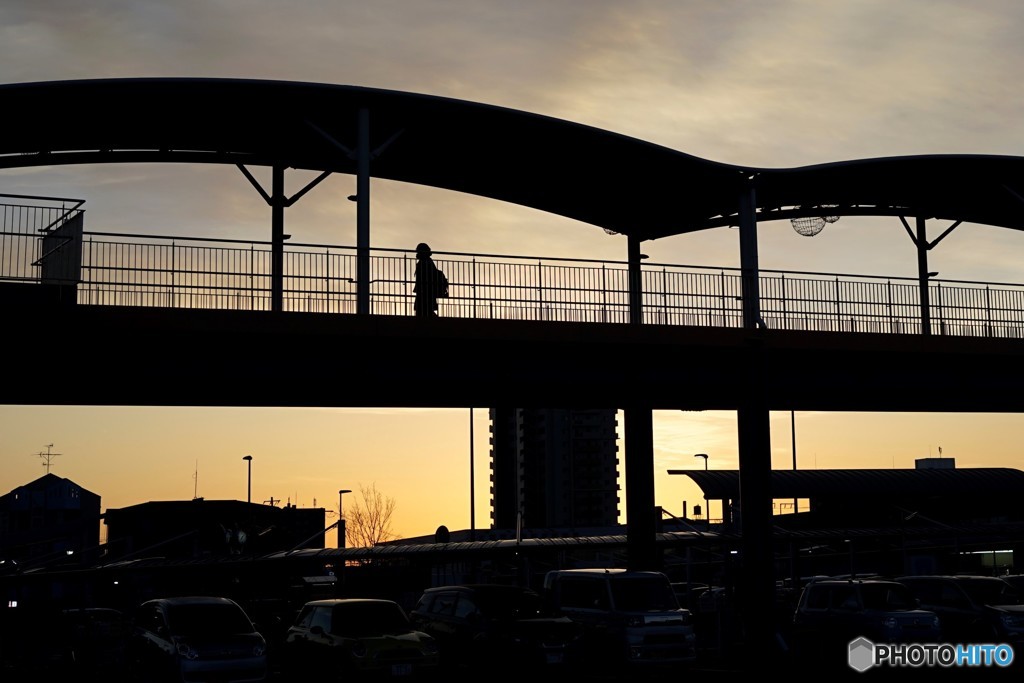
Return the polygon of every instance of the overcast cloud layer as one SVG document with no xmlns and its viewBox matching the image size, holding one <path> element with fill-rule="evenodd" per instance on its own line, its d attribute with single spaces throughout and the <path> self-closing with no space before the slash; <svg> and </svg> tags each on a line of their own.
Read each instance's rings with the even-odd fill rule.
<svg viewBox="0 0 1024 683">
<path fill-rule="evenodd" d="M 302 3 L 178 1 L 14 2 L 0 6 L 0 83 L 92 78 L 165 76 L 276 79 L 378 87 L 459 98 L 521 109 L 609 129 L 712 160 L 744 165 L 787 167 L 858 158 L 932 153 L 1024 154 L 1024 90 L 1018 86 L 1024 67 L 1024 5 L 1013 0 L 984 0 L 972 3 L 926 0 L 831 2 L 780 0 L 509 2 L 448 0 Z M 0 191 L 86 198 L 90 229 L 266 239 L 270 212 L 234 168 L 142 166 L 19 170 L 0 173 Z M 373 245 L 404 248 L 426 239 L 438 250 L 519 253 L 623 259 L 625 242 L 588 226 L 501 203 L 421 188 L 376 181 L 373 192 Z M 761 226 L 762 267 L 901 275 L 914 274 L 913 248 L 896 220 L 846 219 L 812 240 L 796 236 L 784 223 Z M 933 252 L 931 264 L 947 278 L 1019 281 L 1020 240 L 979 226 L 964 226 Z M 354 206 L 339 199 L 351 193 L 354 179 L 338 175 L 288 211 L 289 232 L 303 240 L 350 245 L 354 240 Z M 738 260 L 735 232 L 716 230 L 648 245 L 653 260 L 731 266 Z M 306 179 L 293 173 L 288 185 L 299 188 Z"/>
</svg>

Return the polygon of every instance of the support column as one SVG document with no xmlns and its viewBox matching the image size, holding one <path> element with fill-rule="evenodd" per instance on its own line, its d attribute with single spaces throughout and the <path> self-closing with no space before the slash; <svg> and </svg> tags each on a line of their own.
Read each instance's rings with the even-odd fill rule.
<svg viewBox="0 0 1024 683">
<path fill-rule="evenodd" d="M 357 283 L 357 313 L 363 315 L 370 314 L 370 135 L 369 128 L 370 122 L 368 109 L 360 108 L 358 116 L 357 173 L 356 199 L 357 203 L 357 270 L 356 277 Z"/>
<path fill-rule="evenodd" d="M 657 519 L 655 513 L 653 449 L 653 411 L 651 406 L 631 404 L 624 409 L 624 431 L 626 452 L 625 473 L 627 516 L 627 563 L 630 569 L 647 570 L 661 568 L 656 545 Z M 643 324 L 643 301 L 640 240 L 630 234 L 627 241 L 628 255 L 629 318 L 631 324 L 638 325 Z"/>
<path fill-rule="evenodd" d="M 738 409 L 737 416 L 740 479 L 739 508 L 741 538 L 741 564 L 739 579 L 740 606 L 746 652 L 755 661 L 763 664 L 771 654 L 775 636 L 774 609 L 775 580 L 772 535 L 771 454 L 769 409 L 753 385 L 761 381 L 761 377 L 752 377 L 748 390 L 753 396 Z M 751 364 L 760 362 L 760 352 L 752 351 Z"/>
<path fill-rule="evenodd" d="M 763 665 L 771 654 L 775 638 L 774 609 L 775 585 L 772 539 L 771 453 L 770 414 L 767 403 L 761 340 L 757 339 L 746 351 L 743 361 L 746 380 L 741 387 L 744 398 L 737 412 L 740 481 L 739 508 L 741 539 L 741 552 L 738 590 L 745 645 L 745 660 Z M 759 272 L 757 244 L 756 195 L 752 181 L 740 197 L 740 236 L 743 312 L 743 328 L 750 329 L 763 327 L 759 301 Z"/>
<path fill-rule="evenodd" d="M 284 257 L 284 216 L 287 200 L 285 196 L 284 179 L 285 167 L 276 164 L 272 169 L 272 184 L 270 201 L 272 212 L 272 241 L 271 288 L 271 310 L 277 312 L 283 311 L 283 279 Z"/>
<path fill-rule="evenodd" d="M 629 323 L 634 324 L 643 324 L 643 298 L 641 264 L 640 240 L 631 235 L 627 237 L 629 304 Z"/>
<path fill-rule="evenodd" d="M 632 405 L 624 409 L 625 465 L 627 520 L 627 568 L 634 570 L 660 570 L 661 564 L 656 544 L 657 520 L 655 516 L 653 446 L 653 412 L 650 406 Z"/>
<path fill-rule="evenodd" d="M 917 251 L 918 270 L 921 312 L 922 334 L 931 335 L 929 283 L 928 268 L 928 254 L 929 246 L 926 229 L 926 217 L 916 216 L 916 231 L 915 244 Z"/>
<path fill-rule="evenodd" d="M 761 319 L 759 287 L 759 270 L 757 240 L 756 195 L 752 181 L 744 190 L 740 198 L 739 223 L 740 245 L 743 328 L 755 328 L 762 325 Z"/>
</svg>

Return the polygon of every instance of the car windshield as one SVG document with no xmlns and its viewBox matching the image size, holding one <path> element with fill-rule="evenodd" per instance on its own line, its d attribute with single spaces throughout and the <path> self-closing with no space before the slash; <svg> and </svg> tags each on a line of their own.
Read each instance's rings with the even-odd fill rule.
<svg viewBox="0 0 1024 683">
<path fill-rule="evenodd" d="M 915 609 L 917 604 L 911 591 L 903 585 L 895 584 L 863 584 L 861 588 L 861 595 L 863 604 L 866 609 L 883 610 L 889 609 L 904 610 Z"/>
<path fill-rule="evenodd" d="M 168 610 L 168 625 L 173 633 L 186 636 L 250 633 L 254 630 L 252 623 L 240 608 L 232 604 L 198 603 L 171 605 Z"/>
<path fill-rule="evenodd" d="M 539 615 L 542 607 L 539 595 L 530 591 L 508 590 L 500 590 L 496 591 L 482 591 L 477 594 L 476 598 L 484 614 L 489 617 L 497 619 L 504 619 L 527 618 Z"/>
<path fill-rule="evenodd" d="M 405 633 L 412 629 L 407 616 L 397 604 L 368 602 L 339 605 L 335 607 L 332 622 L 332 632 L 336 635 L 353 638 Z"/>
<path fill-rule="evenodd" d="M 657 577 L 633 577 L 625 579 L 611 580 L 611 589 L 616 608 L 623 611 L 647 611 L 674 610 L 679 608 L 678 602 L 667 580 Z"/>
<path fill-rule="evenodd" d="M 986 605 L 1018 604 L 1019 600 L 1014 590 L 997 578 L 964 579 L 959 581 L 960 585 L 975 603 Z"/>
</svg>

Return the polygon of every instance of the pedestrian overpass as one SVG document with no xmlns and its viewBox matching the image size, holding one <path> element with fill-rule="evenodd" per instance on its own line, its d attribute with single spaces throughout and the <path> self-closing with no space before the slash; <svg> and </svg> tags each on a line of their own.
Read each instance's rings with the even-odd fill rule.
<svg viewBox="0 0 1024 683">
<path fill-rule="evenodd" d="M 243 249 L 221 245 L 138 249 L 129 257 L 114 244 L 154 244 L 153 236 L 89 234 L 70 211 L 27 236 L 35 251 L 19 252 L 20 228 L 4 227 L 5 272 L 0 294 L 8 322 L 7 359 L 28 362 L 19 380 L 3 383 L 3 402 L 14 404 L 462 407 L 471 406 L 615 407 L 624 410 L 629 555 L 634 568 L 656 566 L 651 412 L 656 409 L 735 409 L 738 417 L 745 596 L 751 639 L 765 633 L 772 598 L 769 411 L 778 410 L 1019 412 L 1024 409 L 1020 295 L 1012 285 L 937 282 L 928 268 L 928 252 L 962 222 L 1024 229 L 1024 158 L 964 155 L 871 159 L 789 169 L 731 166 L 574 123 L 476 103 L 377 89 L 304 83 L 218 79 L 113 79 L 0 85 L 6 125 L 0 136 L 0 168 L 144 162 L 235 165 L 270 211 L 269 241 Z M 621 263 L 524 263 L 469 254 L 437 254 L 454 285 L 437 321 L 408 316 L 406 254 L 373 250 L 369 199 L 374 177 L 426 185 L 509 202 L 574 219 L 627 238 Z M 836 218 L 854 215 L 887 216 L 899 221 L 916 247 L 918 277 L 908 281 L 813 273 L 770 273 L 758 268 L 758 223 L 783 219 L 809 234 Z M 349 247 L 289 244 L 285 211 L 334 172 L 355 175 L 356 245 Z M 648 240 L 728 226 L 739 228 L 739 269 L 704 269 L 644 262 L 641 245 Z M 286 196 L 284 177 L 292 168 L 320 173 L 302 191 Z M 270 168 L 271 187 L 262 187 L 249 169 Z M 942 231 L 929 241 L 928 222 Z"/>
</svg>

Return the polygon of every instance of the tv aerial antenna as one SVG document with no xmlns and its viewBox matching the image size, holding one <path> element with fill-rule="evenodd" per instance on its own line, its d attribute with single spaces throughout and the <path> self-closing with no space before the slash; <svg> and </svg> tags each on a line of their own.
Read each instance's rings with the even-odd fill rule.
<svg viewBox="0 0 1024 683">
<path fill-rule="evenodd" d="M 42 466 L 46 468 L 47 475 L 48 473 L 49 475 L 52 464 L 52 459 L 63 454 L 57 453 L 52 453 L 53 443 L 46 445 L 47 450 L 44 452 L 40 451 L 37 455 L 43 460 Z"/>
</svg>

